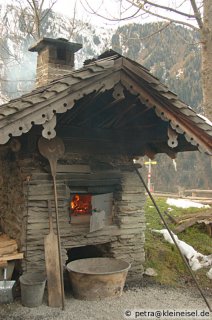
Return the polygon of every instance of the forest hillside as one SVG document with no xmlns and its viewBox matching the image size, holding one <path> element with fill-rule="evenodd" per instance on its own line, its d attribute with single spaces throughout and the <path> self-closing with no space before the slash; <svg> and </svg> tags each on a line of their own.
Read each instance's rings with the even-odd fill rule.
<svg viewBox="0 0 212 320">
<path fill-rule="evenodd" d="M 199 38 L 195 32 L 183 27 L 172 24 L 168 26 L 163 23 L 131 24 L 119 27 L 116 30 L 93 26 L 87 23 L 70 19 L 57 14 L 50 9 L 41 23 L 41 35 L 45 37 L 63 37 L 71 41 L 81 43 L 84 47 L 76 56 L 76 67 L 80 67 L 84 60 L 98 55 L 110 48 L 140 63 L 146 67 L 182 99 L 199 113 L 203 112 L 201 106 L 202 102 L 201 79 L 200 70 L 201 62 Z M 35 82 L 36 62 L 36 54 L 28 52 L 28 48 L 35 42 L 32 17 L 26 15 L 18 8 L 12 5 L 0 5 L 0 31 L 1 35 L 0 56 L 0 100 L 1 104 L 32 90 Z M 165 155 L 156 155 L 157 164 L 153 168 L 152 181 L 155 190 L 166 191 L 177 191 L 184 188 L 193 188 L 212 189 L 212 174 L 210 158 L 204 154 L 197 152 L 178 154 L 175 166 L 169 157 Z"/>
</svg>

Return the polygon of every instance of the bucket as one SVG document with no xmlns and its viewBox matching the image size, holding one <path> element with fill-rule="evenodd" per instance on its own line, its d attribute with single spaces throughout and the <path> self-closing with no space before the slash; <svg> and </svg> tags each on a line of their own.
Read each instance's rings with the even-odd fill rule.
<svg viewBox="0 0 212 320">
<path fill-rule="evenodd" d="M 16 281 L 8 281 L 7 278 L 7 264 L 6 262 L 4 269 L 4 277 L 3 275 L 4 280 L 2 281 L 0 281 L 0 304 L 3 303 L 9 303 L 13 302 L 13 289 L 15 282 Z"/>
<path fill-rule="evenodd" d="M 112 258 L 87 258 L 73 261 L 67 264 L 67 269 L 69 272 L 70 281 L 72 286 L 73 294 L 76 299 L 85 300 L 96 300 L 103 299 L 107 297 L 117 296 L 118 297 L 122 295 L 123 289 L 128 271 L 131 265 L 128 262 Z"/>
<path fill-rule="evenodd" d="M 23 306 L 30 307 L 36 307 L 41 305 L 43 300 L 44 290 L 45 288 L 46 278 L 43 274 L 37 273 L 26 273 L 19 278 L 21 287 L 21 301 Z"/>
</svg>

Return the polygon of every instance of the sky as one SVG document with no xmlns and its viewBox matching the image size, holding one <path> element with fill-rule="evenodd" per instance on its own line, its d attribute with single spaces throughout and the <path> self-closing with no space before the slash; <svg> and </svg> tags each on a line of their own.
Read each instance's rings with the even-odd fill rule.
<svg viewBox="0 0 212 320">
<path fill-rule="evenodd" d="M 91 9 L 86 5 L 86 1 L 82 0 L 76 0 L 71 1 L 69 0 L 57 0 L 54 6 L 54 10 L 63 14 L 65 13 L 68 16 L 72 17 L 74 11 L 75 1 L 76 1 L 76 13 L 78 18 L 92 23 L 97 25 L 102 24 L 106 26 L 112 26 L 116 27 L 121 24 L 125 23 L 128 21 L 121 22 L 116 19 L 114 21 L 110 21 L 97 16 L 97 15 L 93 14 Z M 89 4 L 90 4 L 92 9 L 93 9 L 102 15 L 102 16 L 107 17 L 110 19 L 119 18 L 120 5 L 118 0 L 88 0 Z M 129 16 L 135 12 L 135 9 L 127 11 L 127 15 Z M 135 20 L 137 21 L 142 20 L 139 18 Z"/>
<path fill-rule="evenodd" d="M 108 21 L 99 17 L 94 14 L 92 14 L 90 9 L 86 4 L 86 0 L 44 0 L 44 8 L 49 6 L 51 3 L 55 2 L 54 7 L 53 5 L 53 10 L 61 14 L 72 18 L 74 14 L 75 2 L 76 4 L 76 17 L 86 22 L 89 22 L 95 25 L 102 25 L 116 27 L 122 23 L 118 21 Z M 113 18 L 113 16 L 119 18 L 119 0 L 88 0 L 89 4 L 91 4 L 92 8 L 99 11 L 98 12 L 102 15 L 106 17 Z M 15 5 L 16 4 L 23 6 L 27 4 L 27 0 L 0 0 L 0 5 L 4 5 L 11 4 Z M 131 10 L 128 15 L 135 12 Z M 42 0 L 36 0 L 40 3 Z M 83 4 L 82 6 L 81 1 Z"/>
<path fill-rule="evenodd" d="M 131 5 L 125 0 L 119 1 L 121 0 L 57 0 L 56 4 L 54 5 L 54 9 L 62 14 L 66 13 L 65 14 L 71 17 L 73 14 L 75 1 L 76 1 L 76 10 L 78 18 L 86 19 L 94 24 L 103 24 L 107 26 L 112 26 L 116 27 L 130 22 L 145 23 L 151 21 L 157 21 L 160 19 L 151 17 L 147 14 L 140 15 L 142 14 L 138 13 L 135 17 L 137 18 L 131 19 L 127 19 L 122 21 L 118 21 L 119 17 L 124 18 L 129 17 L 135 14 L 138 9 L 134 7 L 130 9 Z M 177 9 L 188 13 L 193 14 L 190 4 L 190 0 L 154 0 L 154 2 L 163 5 L 168 5 L 173 7 Z M 115 21 L 110 21 L 97 16 L 91 13 L 92 9 L 97 12 L 101 15 L 110 19 L 115 19 Z M 173 13 L 168 12 L 168 16 L 178 20 L 183 18 Z M 120 9 L 123 12 L 120 16 Z M 122 3 L 122 8 L 120 8 L 120 3 Z M 158 10 L 154 12 L 158 13 Z M 200 2 L 200 0 L 195 1 Z M 91 8 L 87 5 L 89 4 Z"/>
<path fill-rule="evenodd" d="M 136 13 L 137 9 L 136 7 L 130 8 L 130 4 L 125 0 L 44 0 L 44 3 L 47 7 L 51 3 L 56 1 L 52 9 L 57 12 L 72 18 L 74 13 L 74 7 L 76 2 L 76 17 L 81 20 L 85 22 L 89 22 L 95 25 L 99 25 L 107 27 L 114 27 L 116 28 L 121 25 L 134 22 L 140 23 L 144 23 L 152 21 L 158 21 L 160 18 L 153 17 L 146 14 L 141 15 L 140 13 L 136 15 L 137 18 L 118 21 L 119 17 L 124 18 L 131 16 Z M 192 12 L 189 0 L 152 0 L 152 2 L 157 3 L 164 6 L 168 5 L 173 7 L 179 10 L 192 14 Z M 0 4 L 4 4 L 10 3 L 14 4 L 20 2 L 22 5 L 28 1 L 26 0 L 0 0 Z M 97 16 L 97 15 L 91 13 L 92 11 L 88 4 L 91 6 L 94 11 L 98 11 L 99 14 L 110 19 L 115 19 L 115 21 L 110 21 Z M 169 12 L 168 15 L 170 17 L 178 20 L 183 18 L 178 16 L 174 13 Z M 122 3 L 122 7 L 121 9 L 122 13 L 120 16 L 120 3 Z M 196 0 L 197 4 L 201 2 L 201 0 Z M 194 24 L 194 22 L 190 21 L 189 22 Z M 36 1 L 41 2 L 41 0 Z M 158 10 L 155 12 L 158 13 Z"/>
</svg>

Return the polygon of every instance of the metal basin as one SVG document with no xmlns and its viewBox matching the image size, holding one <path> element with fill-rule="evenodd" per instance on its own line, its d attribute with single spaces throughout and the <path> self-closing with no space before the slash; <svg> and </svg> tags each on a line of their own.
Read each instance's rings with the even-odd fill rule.
<svg viewBox="0 0 212 320">
<path fill-rule="evenodd" d="M 67 269 L 69 272 L 69 276 L 72 287 L 74 298 L 82 300 L 94 300 L 103 299 L 107 297 L 116 296 L 121 296 L 125 282 L 128 271 L 131 265 L 127 262 L 121 260 L 110 258 L 89 258 L 87 259 L 82 259 L 73 261 L 67 264 Z"/>
<path fill-rule="evenodd" d="M 13 302 L 13 289 L 15 282 L 16 281 L 9 280 L 11 281 L 5 280 L 1 281 L 0 282 L 0 304 L 5 303 L 9 303 Z"/>
</svg>

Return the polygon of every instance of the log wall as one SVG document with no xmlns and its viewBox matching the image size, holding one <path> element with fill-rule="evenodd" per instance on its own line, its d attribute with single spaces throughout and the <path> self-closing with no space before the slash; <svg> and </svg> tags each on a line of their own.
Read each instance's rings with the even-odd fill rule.
<svg viewBox="0 0 212 320">
<path fill-rule="evenodd" d="M 22 174 L 16 158 L 16 155 L 10 151 L 7 147 L 1 147 L 0 150 L 0 230 L 10 236 L 11 238 L 16 239 L 20 249 L 21 244 L 21 240 L 23 232 L 23 224 L 22 226 L 23 213 L 25 205 L 25 199 L 23 189 L 23 183 Z"/>
<path fill-rule="evenodd" d="M 65 157 L 58 162 L 57 184 L 62 252 L 63 263 L 67 262 L 67 250 L 76 247 L 91 245 L 96 245 L 104 251 L 107 247 L 105 255 L 126 260 L 132 264 L 128 277 L 129 281 L 137 280 L 142 277 L 144 258 L 144 237 L 145 223 L 143 210 L 144 206 L 144 191 L 136 174 L 132 169 L 132 165 L 127 158 L 99 156 L 87 157 L 66 152 Z M 7 206 L 4 210 L 5 214 L 1 213 L 2 225 L 10 236 L 18 238 L 20 250 L 25 253 L 22 263 L 23 271 L 45 271 L 44 248 L 44 237 L 49 231 L 49 223 L 47 201 L 52 200 L 54 228 L 56 234 L 53 185 L 48 162 L 39 156 L 27 158 L 23 155 L 11 165 L 11 169 L 5 170 L 4 174 L 7 187 L 3 186 L 1 194 L 0 203 L 5 203 L 4 198 L 7 192 Z M 70 192 L 76 192 L 82 187 L 91 192 L 98 187 L 104 194 L 112 188 L 114 193 L 113 208 L 113 220 L 111 224 L 98 231 L 89 233 L 89 225 L 84 224 L 80 225 L 71 224 L 68 209 Z M 19 199 L 21 205 L 17 206 L 19 202 L 13 199 Z M 30 180 L 25 179 L 30 176 Z"/>
</svg>

